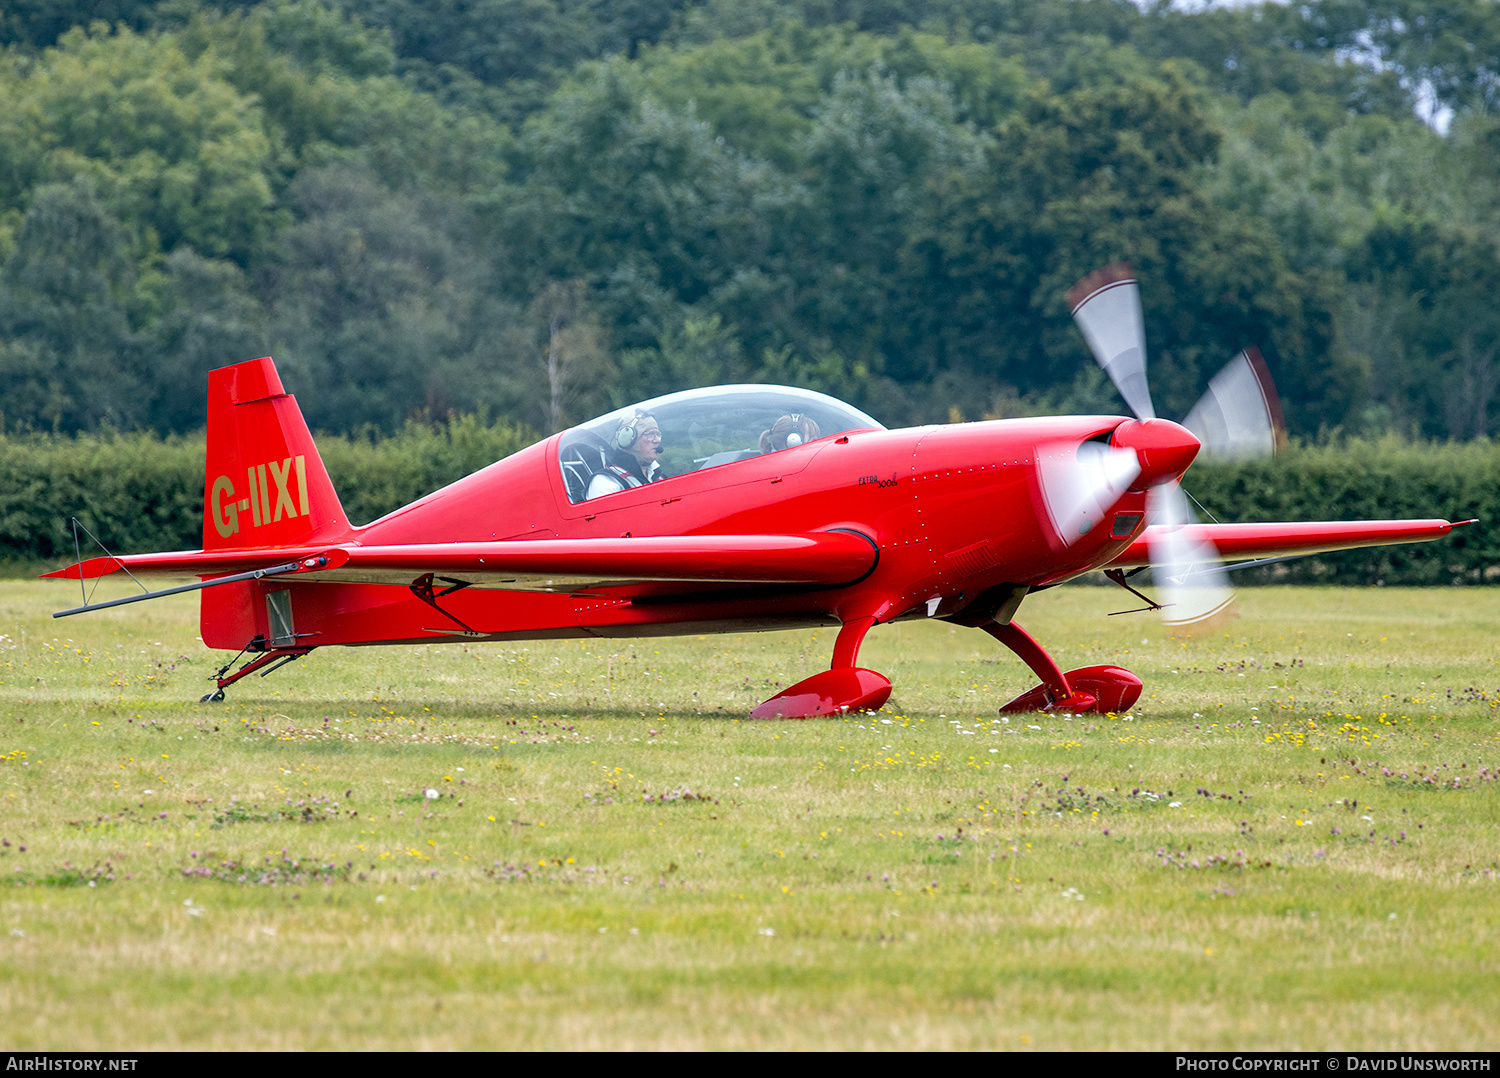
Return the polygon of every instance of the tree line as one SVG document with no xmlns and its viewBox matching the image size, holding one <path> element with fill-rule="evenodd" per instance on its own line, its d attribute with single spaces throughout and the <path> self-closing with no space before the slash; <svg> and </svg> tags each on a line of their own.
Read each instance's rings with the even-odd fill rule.
<svg viewBox="0 0 1500 1078">
<path fill-rule="evenodd" d="M 315 430 L 396 433 L 414 418 L 472 414 L 545 433 L 646 395 L 722 381 L 783 381 L 840 395 L 890 424 L 1122 407 L 1071 326 L 1063 293 L 1079 276 L 1106 262 L 1130 260 L 1141 277 L 1156 399 L 1167 415 L 1182 416 L 1219 365 L 1245 344 L 1259 344 L 1282 391 L 1290 430 L 1466 440 L 1494 433 L 1500 380 L 1500 6 L 1488 0 L 1418 3 L 1323 2 L 1189 13 L 1110 0 L 325 0 L 13 0 L 0 22 L 0 430 L 190 432 L 201 425 L 208 369 L 272 353 Z"/>
</svg>

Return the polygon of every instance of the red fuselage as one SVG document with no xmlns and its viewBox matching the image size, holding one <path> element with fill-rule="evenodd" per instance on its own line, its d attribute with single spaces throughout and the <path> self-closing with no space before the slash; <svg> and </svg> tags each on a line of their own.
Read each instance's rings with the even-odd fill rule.
<svg viewBox="0 0 1500 1078">
<path fill-rule="evenodd" d="M 854 431 L 578 503 L 568 499 L 558 461 L 558 435 L 519 452 L 356 531 L 353 541 L 365 546 L 655 536 L 794 534 L 837 530 L 867 537 L 879 555 L 864 576 L 833 588 L 655 582 L 594 587 L 585 592 L 466 587 L 441 598 L 441 613 L 404 587 L 332 580 L 293 583 L 298 624 L 316 632 L 307 642 L 318 646 L 484 638 L 665 635 L 841 624 L 860 618 L 956 616 L 994 589 L 1050 585 L 1110 563 L 1145 528 L 1145 487 L 1182 471 L 1197 450 L 1197 441 L 1175 424 L 1096 416 L 1008 420 L 903 429 Z M 1099 525 L 1061 545 L 1038 510 L 1036 447 L 1108 438 L 1112 434 L 1142 459 L 1142 475 Z M 212 647 L 239 648 L 252 635 L 268 633 L 263 602 L 248 601 L 262 585 L 242 584 L 204 591 L 204 641 Z"/>
</svg>

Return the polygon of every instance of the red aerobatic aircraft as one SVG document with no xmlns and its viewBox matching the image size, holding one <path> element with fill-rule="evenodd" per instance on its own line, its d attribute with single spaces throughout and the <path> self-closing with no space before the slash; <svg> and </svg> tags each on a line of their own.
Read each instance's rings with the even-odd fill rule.
<svg viewBox="0 0 1500 1078">
<path fill-rule="evenodd" d="M 869 629 L 898 619 L 935 618 L 984 630 L 1016 653 L 1042 681 L 1003 710 L 1121 711 L 1139 698 L 1140 679 L 1116 665 L 1063 671 L 1013 618 L 1026 594 L 1101 569 L 1125 587 L 1127 572 L 1152 563 L 1167 622 L 1180 626 L 1211 619 L 1230 601 L 1221 559 L 1262 558 L 1440 538 L 1455 526 L 1444 520 L 1202 525 L 1192 519 L 1177 481 L 1201 450 L 1218 455 L 1270 454 L 1280 433 L 1277 402 L 1257 352 L 1246 351 L 1225 367 L 1183 425 L 1155 418 L 1147 390 L 1139 290 L 1124 266 L 1086 277 L 1069 295 L 1081 330 L 1136 418 L 1092 416 L 1016 419 L 890 430 L 845 403 L 810 391 L 761 384 L 698 389 L 649 400 L 553 436 L 361 528 L 350 525 L 301 414 L 268 357 L 219 369 L 209 375 L 203 550 L 92 558 L 50 575 L 82 580 L 120 571 L 198 576 L 200 582 L 58 612 L 58 616 L 199 588 L 204 644 L 250 655 L 241 669 L 222 668 L 212 700 L 233 682 L 328 646 L 567 637 L 630 637 L 840 625 L 830 666 L 756 707 L 754 717 L 804 718 L 883 706 L 892 692 L 889 679 L 856 663 Z"/>
</svg>

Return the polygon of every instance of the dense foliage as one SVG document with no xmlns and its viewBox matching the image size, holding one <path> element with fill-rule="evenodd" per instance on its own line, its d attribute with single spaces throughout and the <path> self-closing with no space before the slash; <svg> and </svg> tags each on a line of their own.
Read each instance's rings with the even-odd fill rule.
<svg viewBox="0 0 1500 1078">
<path fill-rule="evenodd" d="M 191 431 L 200 424 L 208 368 L 273 353 L 315 429 L 398 431 L 408 419 L 478 412 L 548 430 L 653 392 L 728 380 L 787 381 L 844 395 L 888 423 L 1061 410 L 1121 410 L 1069 322 L 1062 293 L 1088 269 L 1129 258 L 1142 278 L 1158 400 L 1166 414 L 1182 415 L 1219 364 L 1247 342 L 1262 347 L 1286 399 L 1290 429 L 1465 439 L 1494 434 L 1500 336 L 1500 8 L 1491 0 L 1373 4 L 1341 0 L 1189 13 L 1110 0 L 359 0 L 13 0 L 0 22 L 0 421 L 6 429 Z"/>
</svg>

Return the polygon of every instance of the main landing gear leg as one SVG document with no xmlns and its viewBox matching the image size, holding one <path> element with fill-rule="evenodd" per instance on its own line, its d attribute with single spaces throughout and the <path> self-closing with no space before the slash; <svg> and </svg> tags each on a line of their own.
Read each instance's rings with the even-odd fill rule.
<svg viewBox="0 0 1500 1078">
<path fill-rule="evenodd" d="M 1064 673 L 1056 663 L 1026 631 L 1012 621 L 1003 625 L 992 623 L 982 626 L 985 630 L 1020 657 L 1043 682 L 999 708 L 1002 713 L 1043 711 L 1081 713 L 1093 711 L 1118 712 L 1126 710 L 1137 701 L 1143 685 L 1133 673 L 1120 667 L 1107 665 L 1081 668 Z"/>
<path fill-rule="evenodd" d="M 845 621 L 835 644 L 831 669 L 808 678 L 788 688 L 760 705 L 751 712 L 753 718 L 801 719 L 855 711 L 875 711 L 886 703 L 892 691 L 891 682 L 883 674 L 855 666 L 859 648 L 866 634 L 878 621 L 873 616 Z"/>
<path fill-rule="evenodd" d="M 284 665 L 301 657 L 312 651 L 313 647 L 293 647 L 291 648 L 277 648 L 263 653 L 233 673 L 225 676 L 233 661 L 221 668 L 218 674 L 216 691 L 202 697 L 199 702 L 222 702 L 225 697 L 224 691 L 228 686 L 253 673 L 259 672 L 261 676 L 265 676 Z"/>
</svg>

